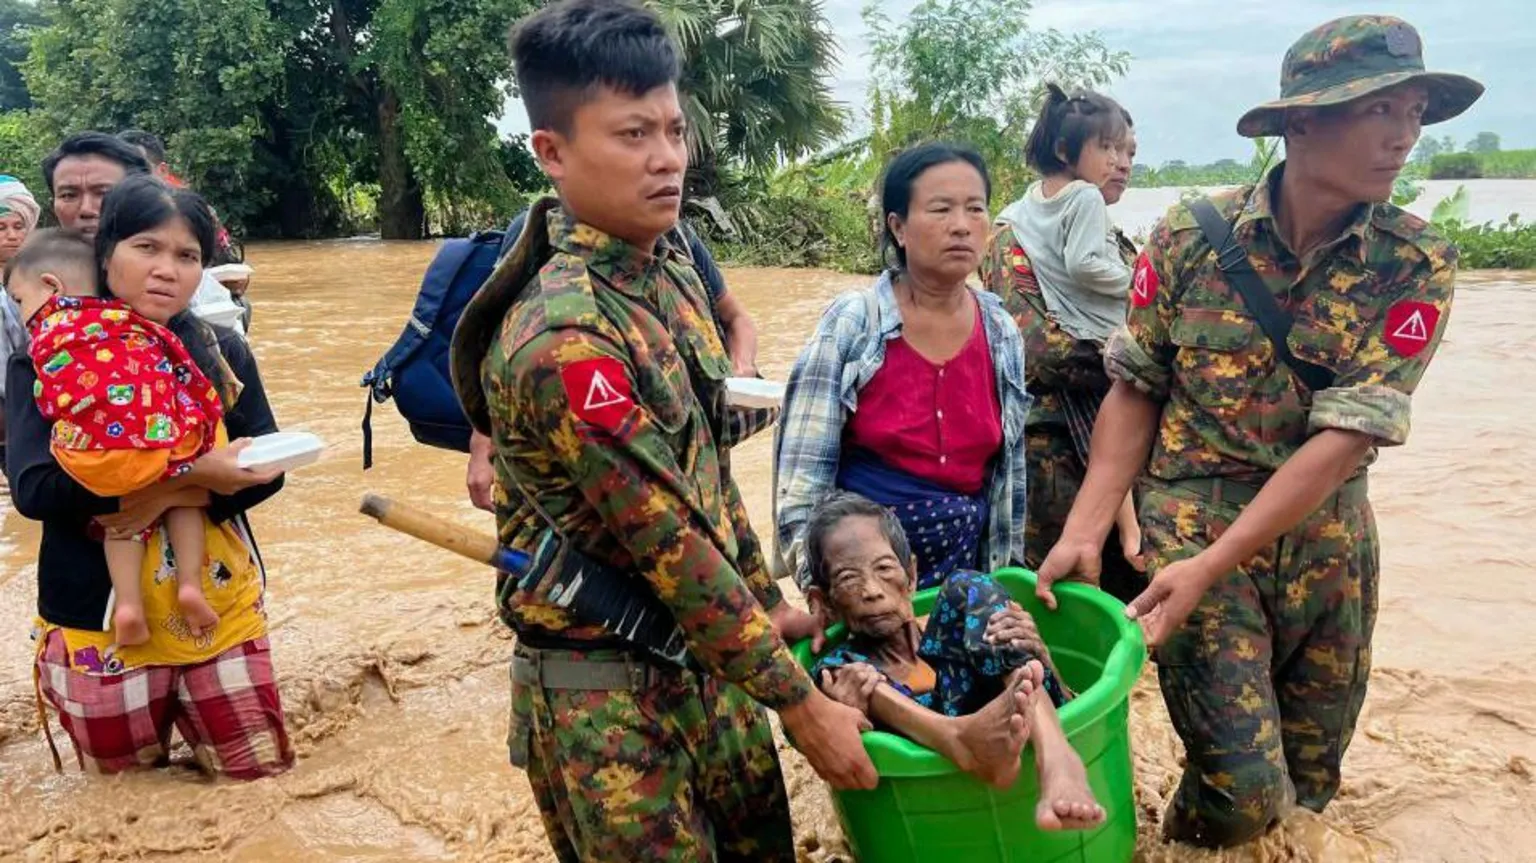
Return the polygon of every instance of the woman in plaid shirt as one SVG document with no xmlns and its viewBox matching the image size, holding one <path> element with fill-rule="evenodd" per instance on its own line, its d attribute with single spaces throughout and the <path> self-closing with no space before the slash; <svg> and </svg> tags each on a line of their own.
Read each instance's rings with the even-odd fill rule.
<svg viewBox="0 0 1536 863">
<path fill-rule="evenodd" d="M 983 159 L 967 148 L 931 142 L 908 150 L 891 161 L 883 180 L 883 252 L 889 267 L 871 288 L 842 295 L 828 308 L 791 374 L 776 442 L 775 518 L 782 563 L 805 589 L 804 532 L 812 509 L 835 489 L 856 492 L 892 509 L 911 538 L 919 564 L 919 588 L 934 586 L 957 569 L 990 571 L 1021 561 L 1025 508 L 1024 426 L 1031 399 L 1025 390 L 1020 332 L 997 296 L 968 287 L 967 278 L 977 271 L 988 235 L 990 182 Z"/>
</svg>

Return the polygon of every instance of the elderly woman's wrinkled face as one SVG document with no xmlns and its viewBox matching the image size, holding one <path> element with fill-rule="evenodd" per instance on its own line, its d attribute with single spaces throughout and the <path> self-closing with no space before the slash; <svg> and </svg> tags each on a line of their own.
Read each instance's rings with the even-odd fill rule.
<svg viewBox="0 0 1536 863">
<path fill-rule="evenodd" d="M 0 216 L 0 265 L 6 263 L 17 253 L 28 234 L 27 223 L 20 213 L 8 212 Z"/>
<path fill-rule="evenodd" d="M 914 617 L 912 598 L 916 585 L 916 568 L 902 566 L 876 518 L 869 516 L 850 516 L 840 521 L 823 543 L 822 571 L 826 577 L 826 602 L 835 619 L 844 622 L 853 633 L 874 639 L 887 639 L 901 631 Z"/>
<path fill-rule="evenodd" d="M 905 251 L 908 271 L 928 280 L 959 285 L 978 268 L 990 225 L 985 181 L 975 167 L 965 161 L 953 161 L 931 167 L 915 179 L 905 220 L 892 213 L 890 226 L 897 242 Z"/>
<path fill-rule="evenodd" d="M 157 227 L 123 239 L 114 246 L 106 263 L 107 287 L 110 293 L 150 320 L 163 324 L 188 307 L 202 277 L 202 255 L 200 245 L 190 226 L 183 219 L 175 218 Z"/>
</svg>

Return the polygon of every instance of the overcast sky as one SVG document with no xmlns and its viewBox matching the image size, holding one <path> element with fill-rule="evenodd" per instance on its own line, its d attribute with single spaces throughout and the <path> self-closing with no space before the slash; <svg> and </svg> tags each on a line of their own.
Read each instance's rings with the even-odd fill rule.
<svg viewBox="0 0 1536 863">
<path fill-rule="evenodd" d="M 1133 55 L 1127 76 L 1107 88 L 1136 118 L 1140 161 L 1156 165 L 1175 158 L 1198 164 L 1228 157 L 1247 160 L 1252 145 L 1235 134 L 1235 121 L 1248 107 L 1278 96 L 1280 62 L 1289 44 L 1309 28 L 1337 16 L 1366 12 L 1400 15 L 1416 26 L 1423 37 L 1429 68 L 1470 75 L 1487 85 L 1487 94 L 1465 116 L 1432 129 L 1434 134 L 1451 134 L 1461 143 L 1483 130 L 1498 132 L 1506 149 L 1536 145 L 1536 0 L 1400 0 L 1363 6 L 1329 0 L 1035 0 L 1030 25 L 1072 32 L 1098 30 L 1110 46 Z M 824 0 L 826 14 L 844 51 L 835 79 L 836 98 L 860 112 L 870 73 L 861 11 L 865 0 Z M 509 132 L 527 129 L 521 108 L 513 103 L 501 125 Z M 898 20 L 916 0 L 885 0 L 889 16 Z"/>
</svg>

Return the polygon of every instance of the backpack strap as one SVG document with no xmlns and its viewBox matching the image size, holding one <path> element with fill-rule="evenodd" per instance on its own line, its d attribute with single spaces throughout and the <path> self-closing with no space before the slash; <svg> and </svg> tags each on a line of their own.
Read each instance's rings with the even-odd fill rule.
<svg viewBox="0 0 1536 863">
<path fill-rule="evenodd" d="M 509 252 L 501 259 L 490 277 L 465 308 L 453 335 L 450 352 L 450 370 L 455 391 L 472 426 L 482 434 L 490 434 L 489 408 L 480 379 L 480 363 L 500 329 L 507 313 L 537 281 L 537 273 L 553 252 L 546 227 L 548 213 L 559 204 L 554 197 L 545 197 L 534 204 L 530 210 L 523 230 Z"/>
<path fill-rule="evenodd" d="M 1209 198 L 1202 197 L 1188 204 L 1207 241 L 1216 254 L 1218 266 L 1228 282 L 1239 294 L 1248 311 L 1256 318 L 1262 330 L 1269 339 L 1276 354 L 1311 392 L 1317 392 L 1331 387 L 1334 379 L 1333 371 L 1293 356 L 1286 341 L 1294 322 L 1292 316 L 1282 309 L 1249 260 L 1246 248 L 1236 241 L 1234 229 L 1221 216 Z"/>
</svg>

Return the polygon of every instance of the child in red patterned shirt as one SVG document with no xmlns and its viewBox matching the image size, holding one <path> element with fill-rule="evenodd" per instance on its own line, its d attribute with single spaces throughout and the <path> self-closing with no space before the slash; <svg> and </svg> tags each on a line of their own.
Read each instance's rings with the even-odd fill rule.
<svg viewBox="0 0 1536 863">
<path fill-rule="evenodd" d="M 52 451 L 60 466 L 93 494 L 119 498 L 190 470 L 192 463 L 215 445 L 223 410 L 217 394 L 176 335 L 114 299 L 98 296 L 95 251 L 82 235 L 60 229 L 35 232 L 4 273 L 6 288 L 19 305 L 31 339 L 30 353 L 39 379 L 34 393 L 43 416 L 53 422 Z M 194 639 L 215 626 L 219 618 L 201 591 L 205 552 L 204 517 L 200 508 L 176 507 L 165 512 L 164 521 L 175 562 L 179 605 Z M 139 584 L 150 527 L 135 538 L 105 537 L 104 548 L 115 597 L 112 625 L 119 645 L 142 644 L 150 638 Z"/>
</svg>

